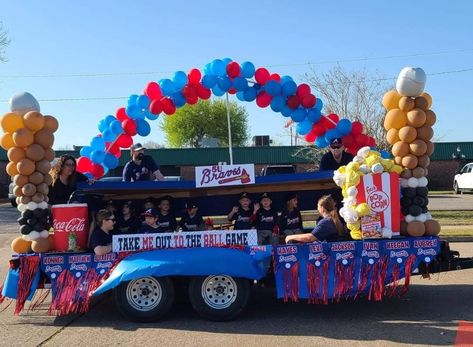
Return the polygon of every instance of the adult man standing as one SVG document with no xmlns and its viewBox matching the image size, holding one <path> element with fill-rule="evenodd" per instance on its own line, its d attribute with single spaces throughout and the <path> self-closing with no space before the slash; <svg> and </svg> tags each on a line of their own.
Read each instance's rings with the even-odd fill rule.
<svg viewBox="0 0 473 347">
<path fill-rule="evenodd" d="M 329 152 L 325 153 L 322 157 L 320 163 L 320 170 L 337 170 L 341 166 L 346 165 L 353 160 L 353 155 L 344 151 L 345 147 L 343 146 L 341 138 L 336 138 L 331 141 L 329 148 Z"/>
<path fill-rule="evenodd" d="M 140 143 L 136 143 L 130 147 L 131 160 L 125 165 L 123 172 L 123 181 L 143 181 L 156 180 L 163 181 L 164 177 L 161 173 L 158 166 L 152 157 L 144 154 L 145 149 Z"/>
</svg>

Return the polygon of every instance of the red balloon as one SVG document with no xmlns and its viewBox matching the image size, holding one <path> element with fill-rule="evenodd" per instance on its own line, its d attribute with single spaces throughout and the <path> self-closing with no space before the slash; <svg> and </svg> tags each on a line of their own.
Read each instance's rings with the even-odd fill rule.
<svg viewBox="0 0 473 347">
<path fill-rule="evenodd" d="M 186 102 L 191 105 L 196 104 L 198 101 L 198 96 L 192 98 L 188 97 L 190 98 L 186 98 Z"/>
<path fill-rule="evenodd" d="M 377 146 L 376 145 L 376 141 L 373 137 L 369 137 L 368 146 L 373 147 Z"/>
<path fill-rule="evenodd" d="M 362 133 L 363 131 L 363 127 L 362 123 L 358 121 L 354 121 L 353 123 L 352 121 L 352 128 L 351 132 L 353 135 L 357 135 Z"/>
<path fill-rule="evenodd" d="M 207 88 L 205 88 L 202 84 L 198 84 L 200 85 L 197 85 L 198 97 L 204 100 L 206 100 L 210 98 L 211 96 L 211 90 Z"/>
<path fill-rule="evenodd" d="M 169 98 L 165 98 L 160 102 L 162 103 L 162 107 L 165 114 L 170 115 L 174 114 L 176 111 L 176 107 L 172 100 Z"/>
<path fill-rule="evenodd" d="M 193 69 L 191 69 L 188 74 L 188 79 L 189 83 L 196 84 L 197 84 L 200 82 L 201 76 L 201 71 L 195 68 Z"/>
<path fill-rule="evenodd" d="M 288 96 L 286 103 L 289 108 L 294 109 L 298 108 L 300 104 L 300 100 L 298 96 L 296 95 L 290 95 L 292 96 Z"/>
<path fill-rule="evenodd" d="M 347 148 L 351 147 L 355 142 L 353 135 L 349 134 L 342 137 L 342 144 Z"/>
<path fill-rule="evenodd" d="M 258 68 L 255 72 L 255 78 L 258 84 L 264 85 L 270 78 L 270 74 L 268 70 L 264 68 Z"/>
<path fill-rule="evenodd" d="M 98 164 L 93 164 L 93 165 L 90 171 L 89 172 L 97 179 L 103 176 L 104 174 L 104 169 L 102 165 Z"/>
<path fill-rule="evenodd" d="M 122 128 L 123 128 L 125 133 L 131 136 L 132 136 L 136 135 L 137 131 L 137 128 L 136 121 L 132 119 L 128 119 L 122 122 Z"/>
<path fill-rule="evenodd" d="M 116 145 L 122 148 L 129 148 L 133 143 L 133 141 L 130 135 L 126 134 L 120 134 L 115 142 Z"/>
<path fill-rule="evenodd" d="M 270 79 L 278 82 L 281 82 L 281 78 L 279 74 L 275 73 L 274 73 L 270 75 Z"/>
<path fill-rule="evenodd" d="M 316 103 L 316 97 L 312 94 L 308 94 L 302 98 L 302 104 L 305 108 L 309 108 L 307 109 L 314 107 Z"/>
<path fill-rule="evenodd" d="M 312 132 L 309 132 L 309 133 L 305 135 L 305 140 L 310 143 L 313 143 L 315 140 L 317 136 Z"/>
<path fill-rule="evenodd" d="M 332 120 L 333 122 L 338 123 L 339 119 L 339 116 L 337 114 L 331 113 L 333 114 L 329 114 L 328 117 L 328 118 Z"/>
<path fill-rule="evenodd" d="M 271 95 L 270 95 L 263 91 L 258 94 L 256 98 L 256 103 L 259 107 L 264 108 L 270 105 L 272 99 Z"/>
<path fill-rule="evenodd" d="M 314 124 L 311 131 L 316 137 L 324 134 L 326 130 L 323 124 L 320 123 L 322 122 L 317 122 L 319 123 Z"/>
<path fill-rule="evenodd" d="M 145 88 L 144 93 L 152 100 L 156 99 L 160 99 L 162 97 L 162 93 L 159 85 L 155 82 L 149 82 Z"/>
<path fill-rule="evenodd" d="M 161 101 L 158 99 L 156 99 L 152 101 L 149 107 L 150 112 L 153 114 L 157 115 L 161 113 L 163 109 L 162 106 Z"/>
<path fill-rule="evenodd" d="M 296 95 L 301 99 L 302 99 L 306 96 L 312 93 L 311 92 L 310 86 L 304 83 L 301 83 L 297 88 Z"/>
<path fill-rule="evenodd" d="M 194 98 L 198 96 L 197 86 L 190 84 L 186 84 L 188 85 L 185 85 L 182 92 L 185 97 L 188 98 Z"/>
<path fill-rule="evenodd" d="M 116 112 L 116 117 L 119 121 L 123 121 L 130 118 L 127 115 L 124 107 L 120 107 Z"/>
<path fill-rule="evenodd" d="M 116 142 L 112 142 L 114 143 L 107 143 L 106 146 L 106 151 L 112 154 L 118 158 L 120 157 L 121 151 L 120 153 L 120 148 Z"/>
<path fill-rule="evenodd" d="M 234 95 L 232 94 L 236 94 L 237 90 L 234 88 L 230 88 L 228 91 L 228 93 Z"/>
<path fill-rule="evenodd" d="M 365 146 L 369 144 L 369 137 L 367 135 L 363 134 L 359 134 L 355 136 L 355 143 L 360 147 L 361 147 Z"/>
<path fill-rule="evenodd" d="M 240 65 L 236 62 L 232 62 L 234 61 L 231 62 L 227 64 L 226 69 L 228 75 L 230 78 L 234 78 L 239 76 L 241 71 Z"/>
<path fill-rule="evenodd" d="M 82 173 L 88 172 L 92 169 L 93 163 L 89 158 L 81 156 L 77 161 L 77 171 L 81 172 Z"/>
</svg>

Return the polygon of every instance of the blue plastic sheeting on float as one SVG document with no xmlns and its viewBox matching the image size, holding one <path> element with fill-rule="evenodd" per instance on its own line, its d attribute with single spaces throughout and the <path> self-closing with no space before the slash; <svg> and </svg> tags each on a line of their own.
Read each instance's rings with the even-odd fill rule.
<svg viewBox="0 0 473 347">
<path fill-rule="evenodd" d="M 157 250 L 133 254 L 123 259 L 112 272 L 110 276 L 93 294 L 99 294 L 114 288 L 122 282 L 128 281 L 147 276 L 155 276 L 159 277 L 170 276 L 201 276 L 225 274 L 231 276 L 252 279 L 260 279 L 266 276 L 271 258 L 271 246 L 264 246 L 254 247 L 248 246 L 243 250 L 224 248 L 192 248 Z"/>
<path fill-rule="evenodd" d="M 18 286 L 19 278 L 19 269 L 10 269 L 7 274 L 2 290 L 1 295 L 8 298 L 13 299 L 17 299 Z M 27 300 L 32 300 L 39 282 L 40 276 L 40 271 L 37 271 L 31 285 Z"/>
<path fill-rule="evenodd" d="M 275 246 L 275 273 L 278 298 L 297 300 L 301 298 L 311 299 L 315 302 L 324 302 L 328 299 L 338 300 L 342 298 L 352 297 L 362 293 L 370 293 L 376 300 L 380 300 L 383 295 L 395 294 L 396 288 L 392 287 L 387 291 L 383 288 L 389 284 L 405 277 L 422 263 L 429 263 L 434 261 L 440 249 L 440 242 L 437 236 L 429 236 L 416 238 L 400 238 L 389 240 L 372 240 L 323 243 L 317 242 L 310 244 Z M 407 286 L 396 293 L 407 290 Z"/>
</svg>

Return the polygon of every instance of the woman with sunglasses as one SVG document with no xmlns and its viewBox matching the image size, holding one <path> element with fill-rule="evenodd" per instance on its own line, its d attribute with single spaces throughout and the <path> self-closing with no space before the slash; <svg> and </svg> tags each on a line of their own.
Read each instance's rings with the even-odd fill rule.
<svg viewBox="0 0 473 347">
<path fill-rule="evenodd" d="M 85 182 L 94 183 L 81 173 L 76 171 L 76 162 L 75 158 L 69 155 L 62 155 L 50 171 L 50 174 L 52 178 L 52 183 L 49 187 L 49 191 L 48 196 L 50 205 L 61 204 L 66 204 L 68 201 L 70 196 L 77 188 L 77 182 Z"/>
<path fill-rule="evenodd" d="M 341 138 L 336 138 L 331 141 L 329 148 L 329 151 L 322 156 L 319 169 L 322 170 L 337 170 L 338 168 L 351 162 L 354 158 L 352 154 L 345 152 L 345 147 L 343 146 Z"/>
<path fill-rule="evenodd" d="M 103 255 L 112 252 L 112 230 L 114 229 L 115 221 L 115 217 L 111 211 L 104 209 L 97 211 L 96 218 L 96 222 L 97 226 L 92 233 L 90 240 L 90 247 L 96 255 Z"/>
</svg>

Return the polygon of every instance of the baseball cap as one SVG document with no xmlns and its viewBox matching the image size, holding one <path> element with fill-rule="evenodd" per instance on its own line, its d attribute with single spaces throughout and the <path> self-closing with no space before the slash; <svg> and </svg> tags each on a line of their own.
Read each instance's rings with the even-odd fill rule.
<svg viewBox="0 0 473 347">
<path fill-rule="evenodd" d="M 337 146 L 341 146 L 342 144 L 342 139 L 340 138 L 335 138 L 331 140 L 330 145 L 333 146 L 331 145 Z"/>
<path fill-rule="evenodd" d="M 130 149 L 133 151 L 145 150 L 146 148 L 141 145 L 143 144 L 139 143 L 136 143 L 132 145 L 131 144 Z"/>
<path fill-rule="evenodd" d="M 149 209 L 148 209 L 140 215 L 143 216 L 157 217 L 158 215 L 158 213 L 156 209 L 152 208 L 151 208 Z"/>
<path fill-rule="evenodd" d="M 293 199 L 298 197 L 296 193 L 292 192 L 291 193 L 287 193 L 285 196 L 285 201 L 287 202 Z"/>
<path fill-rule="evenodd" d="M 246 192 L 242 192 L 239 197 L 240 200 L 244 198 L 250 199 L 249 194 Z"/>
<path fill-rule="evenodd" d="M 266 192 L 265 192 L 261 195 L 260 200 L 261 200 L 265 198 L 267 198 L 271 200 L 272 200 L 270 195 Z"/>
<path fill-rule="evenodd" d="M 191 201 L 187 201 L 185 204 L 185 209 L 187 209 L 198 208 L 197 204 L 195 202 Z"/>
</svg>

